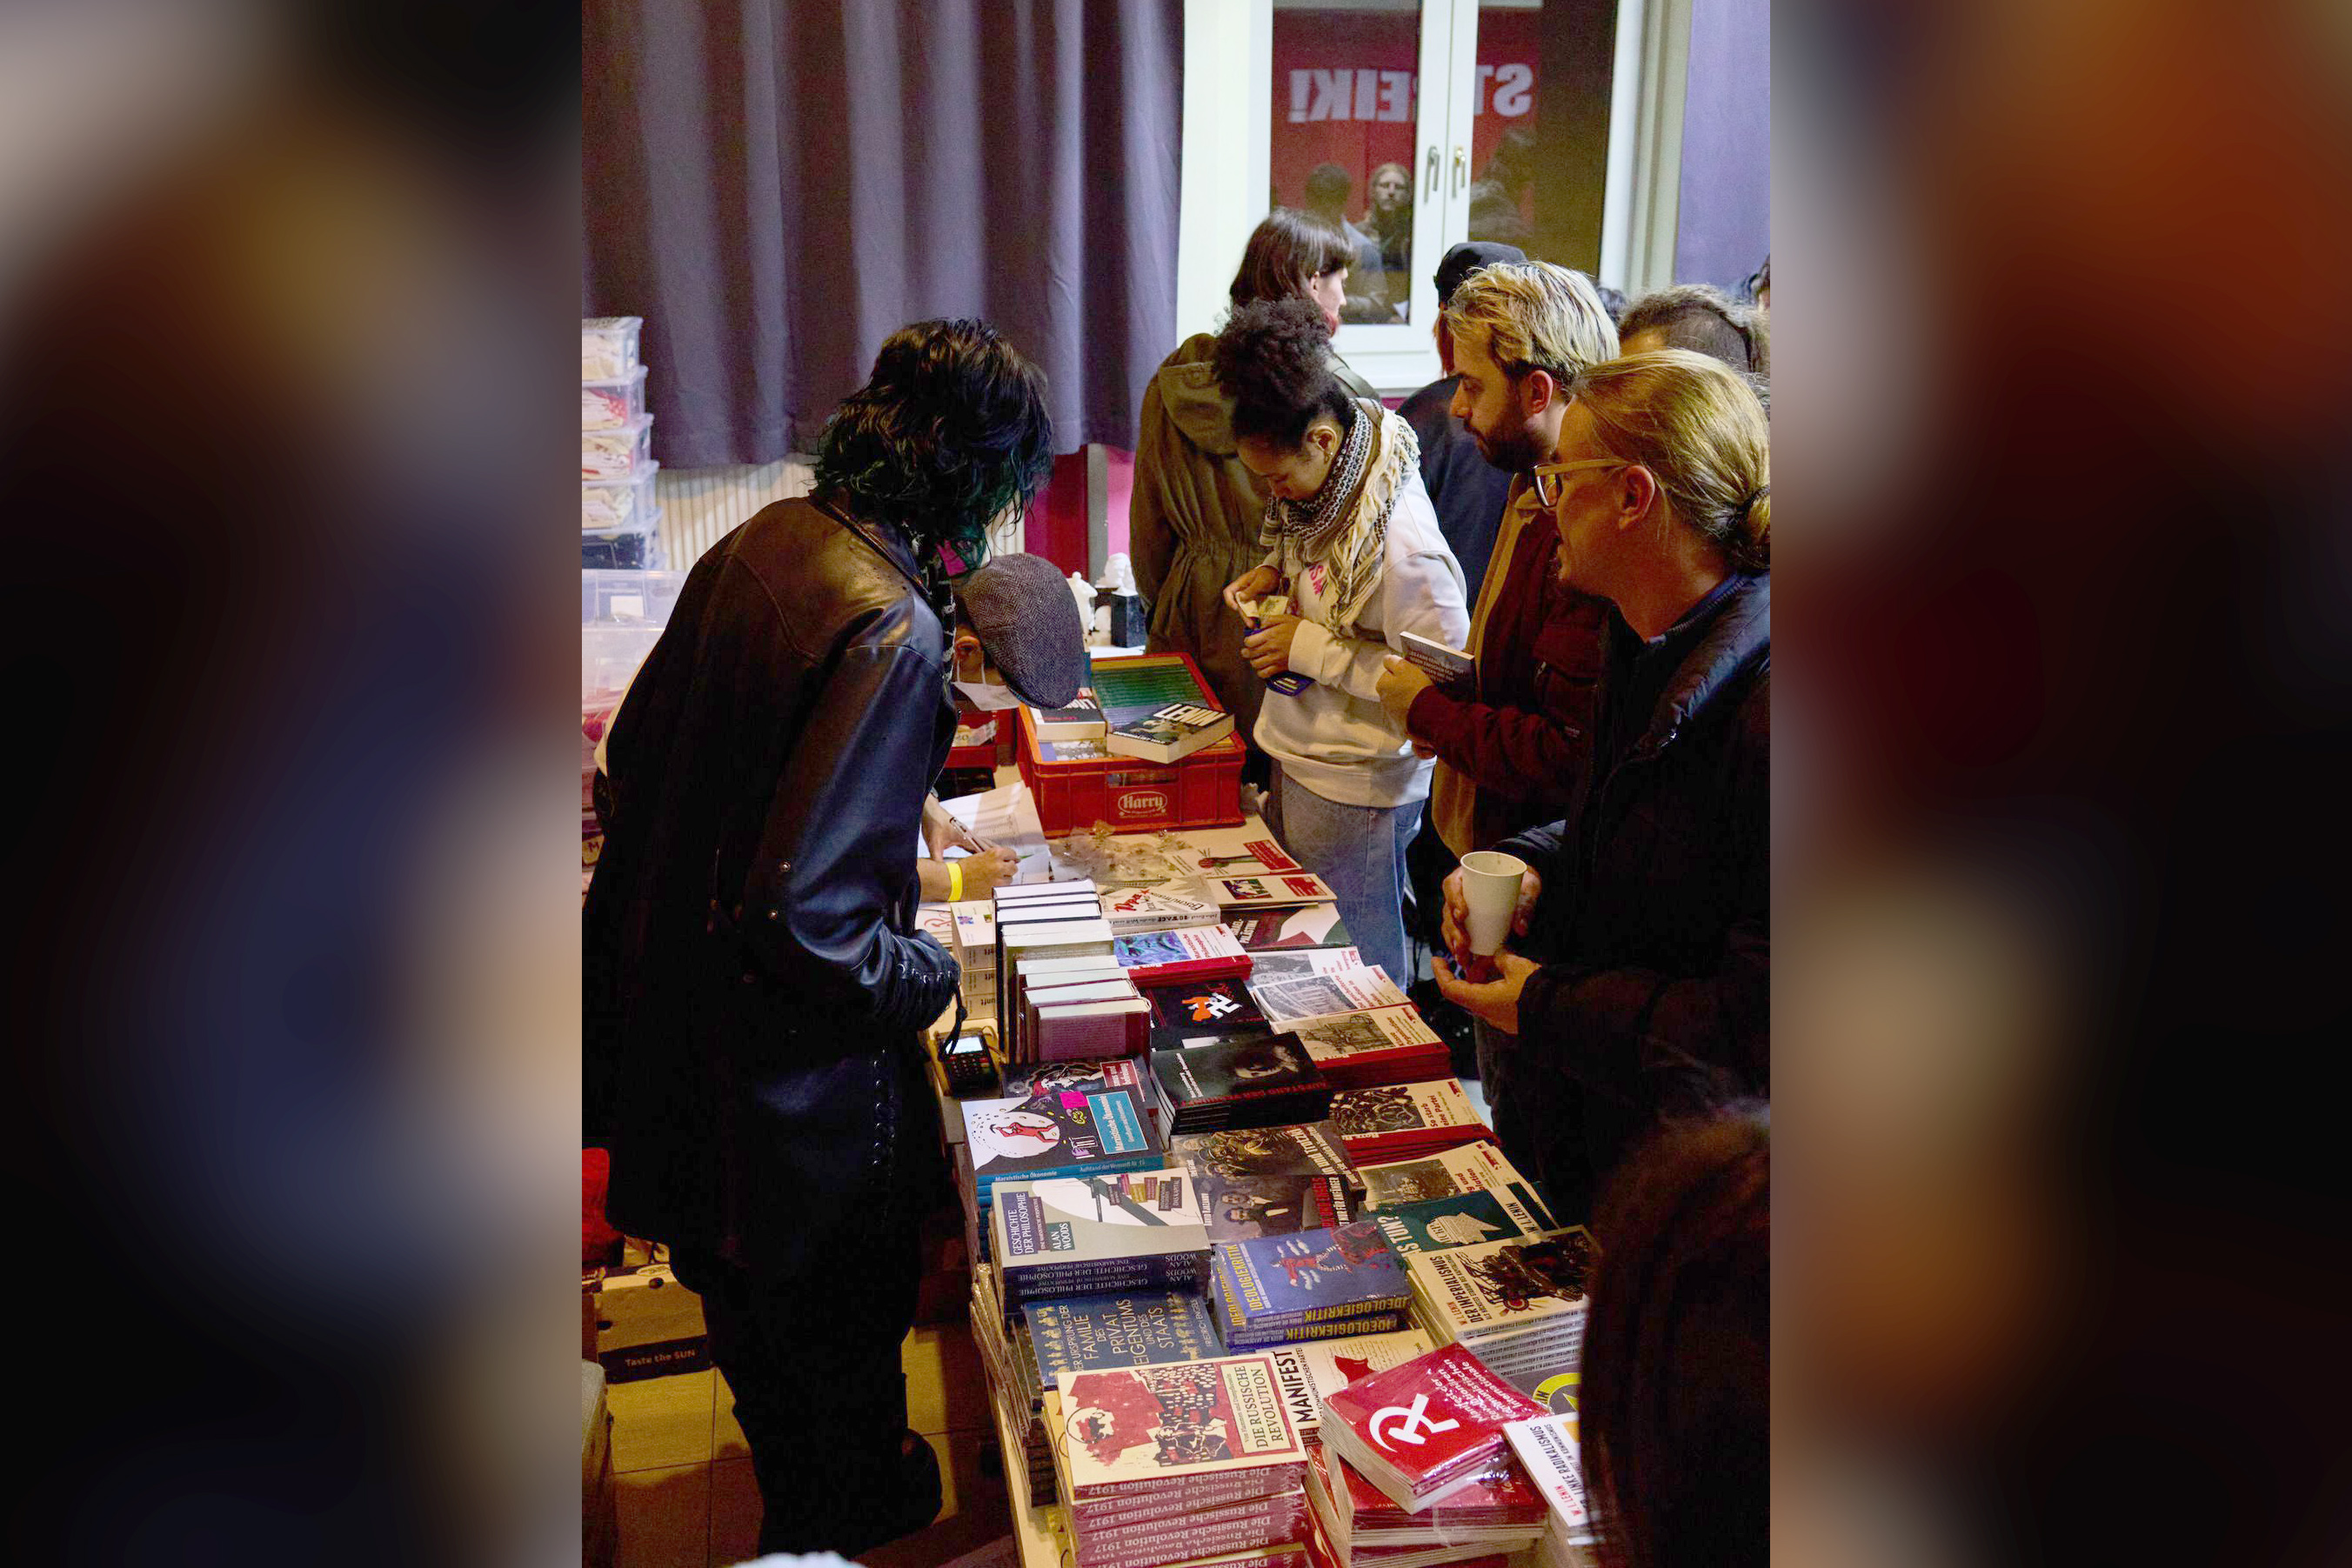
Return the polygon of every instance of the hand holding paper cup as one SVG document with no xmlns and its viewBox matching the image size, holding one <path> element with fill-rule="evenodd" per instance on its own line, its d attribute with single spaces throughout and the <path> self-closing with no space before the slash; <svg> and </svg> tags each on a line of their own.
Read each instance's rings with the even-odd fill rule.
<svg viewBox="0 0 2352 1568">
<path fill-rule="evenodd" d="M 1527 866 L 1520 858 L 1497 851 L 1476 851 L 1461 858 L 1462 889 L 1466 909 L 1465 934 L 1473 961 L 1464 977 L 1476 984 L 1495 978 L 1497 972 L 1492 958 L 1508 938 Z"/>
</svg>

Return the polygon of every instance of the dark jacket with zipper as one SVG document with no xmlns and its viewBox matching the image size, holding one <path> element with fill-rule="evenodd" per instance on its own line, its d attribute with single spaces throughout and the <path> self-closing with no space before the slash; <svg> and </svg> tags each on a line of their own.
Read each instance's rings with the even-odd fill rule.
<svg viewBox="0 0 2352 1568">
<path fill-rule="evenodd" d="M 1646 715 L 1623 715 L 1627 744 L 1605 747 L 1580 812 L 1504 843 L 1542 874 L 1543 886 L 1522 951 L 1544 964 L 1522 989 L 1514 1086 L 1555 1074 L 1581 1087 L 1581 1127 L 1549 1125 L 1546 1136 L 1581 1139 L 1593 1173 L 1601 1178 L 1656 1117 L 1769 1090 L 1769 577 L 1734 580 Z M 1633 638 L 1619 625 L 1606 678 L 1627 681 Z"/>
<path fill-rule="evenodd" d="M 694 567 L 665 632 L 632 684 L 607 740 L 610 816 L 583 920 L 588 1069 L 606 1085 L 612 1160 L 607 1215 L 618 1228 L 765 1270 L 793 1270 L 831 1257 L 914 1191 L 937 1159 L 936 1109 L 922 1075 L 918 1033 L 952 998 L 959 969 L 948 952 L 912 927 L 921 807 L 953 737 L 941 632 L 903 541 L 798 499 L 769 506 L 710 549 Z"/>
</svg>

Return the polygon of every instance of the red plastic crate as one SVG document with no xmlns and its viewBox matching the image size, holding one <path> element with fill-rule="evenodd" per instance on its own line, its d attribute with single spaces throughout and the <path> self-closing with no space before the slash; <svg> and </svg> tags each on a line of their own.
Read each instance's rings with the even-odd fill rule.
<svg viewBox="0 0 2352 1568">
<path fill-rule="evenodd" d="M 958 727 L 986 727 L 989 737 L 984 744 L 951 747 L 944 766 L 949 768 L 993 768 L 997 764 L 997 747 L 1003 710 L 983 714 L 959 702 L 958 706 Z"/>
<path fill-rule="evenodd" d="M 1182 828 L 1234 825 L 1244 821 L 1238 787 L 1246 750 L 1238 735 L 1230 735 L 1171 765 L 1124 757 L 1049 761 L 1043 757 L 1027 708 L 1020 709 L 1017 763 L 1031 791 L 1045 831 L 1052 836 L 1089 829 L 1098 821 L 1121 832 L 1144 832 Z M 1181 658 L 1198 689 L 1197 703 L 1223 710 L 1194 663 L 1187 656 L 1178 653 L 1097 661 L 1097 671 Z"/>
</svg>

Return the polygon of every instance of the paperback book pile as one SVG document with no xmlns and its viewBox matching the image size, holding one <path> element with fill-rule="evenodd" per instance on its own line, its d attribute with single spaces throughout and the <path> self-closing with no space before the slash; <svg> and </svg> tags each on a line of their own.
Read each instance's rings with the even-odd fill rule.
<svg viewBox="0 0 2352 1568">
<path fill-rule="evenodd" d="M 1491 1140 L 1493 1133 L 1472 1106 L 1458 1080 L 1447 1077 L 1429 1082 L 1350 1089 L 1332 1096 L 1329 1114 L 1352 1158 L 1360 1163 L 1393 1162 L 1428 1155 L 1475 1141 Z"/>
<path fill-rule="evenodd" d="M 1335 1563 L 1345 1568 L 1432 1568 L 1437 1564 L 1506 1562 L 1505 1555 L 1539 1544 L 1546 1528 L 1545 1500 L 1507 1452 L 1493 1454 L 1472 1476 L 1421 1511 L 1402 1509 L 1333 1448 L 1319 1446 L 1310 1454 L 1309 1500 Z"/>
<path fill-rule="evenodd" d="M 1140 1291 L 1069 1298 L 1030 1303 L 1015 1314 L 1024 1362 L 1020 1371 L 1028 1383 L 1027 1398 L 1039 1416 L 1028 1443 L 1033 1498 L 1041 1502 L 1054 1496 L 1058 1484 L 1042 1412 L 1062 1373 L 1197 1361 L 1223 1354 L 1200 1297 L 1190 1291 Z"/>
<path fill-rule="evenodd" d="M 1171 1134 L 1192 1133 L 1234 1127 L 1286 1125 L 1322 1119 L 1333 1104 L 1333 1090 L 1294 1035 L 1276 1034 L 1228 1043 L 1202 1045 L 1152 1053 L 1152 1078 Z"/>
<path fill-rule="evenodd" d="M 1272 1026 L 1287 1029 L 1305 1019 L 1373 1009 L 1410 1005 L 1407 998 L 1379 966 L 1366 966 L 1303 976 L 1280 976 L 1254 973 L 1249 990 Z"/>
<path fill-rule="evenodd" d="M 1222 919 L 1219 906 L 1213 902 L 1169 887 L 1139 887 L 1114 891 L 1102 897 L 1102 914 L 1117 937 L 1191 927 L 1216 926 Z"/>
<path fill-rule="evenodd" d="M 1135 1089 L 1095 1080 L 1074 1086 L 1055 1085 L 1024 1096 L 965 1102 L 961 1108 L 967 1138 L 959 1147 L 969 1150 L 976 1207 L 984 1218 L 998 1181 L 1112 1175 L 1158 1169 L 1163 1165 L 1160 1145 L 1149 1124 L 1143 1098 Z"/>
<path fill-rule="evenodd" d="M 1108 728 L 1105 714 L 1093 687 L 1081 687 L 1071 702 L 1056 708 L 1042 709 L 1031 705 L 1024 705 L 1027 720 L 1039 740 L 1050 741 L 1103 740 Z"/>
<path fill-rule="evenodd" d="M 1447 1074 L 1451 1061 L 1446 1044 L 1427 1024 L 1416 1009 L 1409 1004 L 1348 1012 L 1300 1021 L 1290 1026 L 1335 1089 L 1346 1090 L 1441 1079 Z"/>
<path fill-rule="evenodd" d="M 1050 1379 L 1040 1381 L 1027 1324 L 1021 1313 L 1014 1313 L 1009 1324 L 991 1264 L 974 1262 L 970 1315 L 974 1341 L 984 1363 L 992 1403 L 1002 1412 L 1007 1430 L 1022 1435 L 1032 1498 L 1050 1497 L 1055 1484 L 1051 1448 L 1043 1416 L 1045 1391 L 1052 1386 Z"/>
<path fill-rule="evenodd" d="M 1404 1327 L 1412 1292 L 1401 1262 L 1373 1223 L 1360 1220 L 1329 1228 L 1213 1245 L 1213 1314 L 1226 1348 L 1236 1351 L 1321 1338 L 1396 1331 Z"/>
<path fill-rule="evenodd" d="M 1467 1144 L 1421 1158 L 1393 1163 L 1365 1162 L 1356 1168 L 1366 1193 L 1365 1207 L 1381 1208 L 1472 1192 L 1491 1191 L 1522 1229 L 1553 1229 L 1557 1225 L 1533 1185 L 1516 1169 L 1493 1144 Z"/>
<path fill-rule="evenodd" d="M 1506 1424 L 1541 1416 L 1545 1412 L 1459 1344 L 1448 1344 L 1402 1364 L 1346 1386 L 1322 1399 L 1322 1441 L 1403 1511 L 1416 1513 L 1454 1489 L 1475 1480 L 1507 1448 Z M 1541 1524 L 1541 1498 L 1528 1487 L 1520 1508 L 1528 1545 Z"/>
<path fill-rule="evenodd" d="M 1522 1225 L 1491 1191 L 1481 1191 L 1388 1207 L 1369 1213 L 1399 1256 L 1537 1236 L 1541 1228 L 1532 1222 Z"/>
<path fill-rule="evenodd" d="M 1319 1448 L 1320 1398 L 1351 1383 L 1419 1357 L 1435 1347 L 1423 1330 L 1410 1329 L 1391 1333 L 1369 1333 L 1288 1344 L 1268 1350 L 1290 1415 L 1311 1453 Z"/>
<path fill-rule="evenodd" d="M 1127 977 L 1111 956 L 1112 933 L 1101 912 L 1099 897 L 1091 881 L 1072 882 L 1006 885 L 994 890 L 992 905 L 994 924 L 996 996 L 1001 1041 L 1010 1062 L 1040 1061 L 1022 1015 L 1026 979 L 1050 977 L 1057 986 L 1115 982 Z"/>
<path fill-rule="evenodd" d="M 1329 1122 L 1322 1121 L 1297 1125 L 1228 1129 L 1204 1134 L 1176 1134 L 1168 1140 L 1173 1160 L 1198 1175 L 1234 1177 L 1284 1175 L 1327 1176 L 1342 1178 L 1352 1193 L 1361 1191 L 1361 1182 Z"/>
<path fill-rule="evenodd" d="M 1586 1286 L 1595 1250 L 1589 1230 L 1579 1227 L 1527 1239 L 1412 1254 L 1403 1260 L 1411 1280 L 1415 1319 L 1436 1340 L 1466 1349 L 1501 1377 L 1522 1388 L 1575 1364 L 1586 1322 Z M 1528 1414 L 1545 1414 L 1540 1406 Z"/>
<path fill-rule="evenodd" d="M 1548 1517 L 1537 1561 L 1548 1568 L 1591 1568 L 1594 1562 L 1594 1536 L 1581 1472 L 1578 1417 L 1569 1414 L 1547 1416 L 1512 1423 L 1505 1429 L 1512 1451 L 1548 1505 Z"/>
<path fill-rule="evenodd" d="M 1253 971 L 1255 960 L 1224 925 L 1214 925 L 1114 936 L 1114 959 L 1142 987 L 1181 985 L 1185 982 L 1222 978 L 1246 978 Z"/>
<path fill-rule="evenodd" d="M 1240 1356 L 1169 1364 L 1061 1373 L 1057 1396 L 1046 1402 L 1046 1417 L 1062 1498 L 1074 1540 L 1077 1568 L 1145 1568 L 1301 1542 L 1310 1528 L 1304 1478 L 1305 1448 L 1285 1410 L 1270 1360 L 1264 1356 Z"/>
<path fill-rule="evenodd" d="M 1294 979 L 1365 967 L 1358 948 L 1351 946 L 1306 947 L 1267 949 L 1255 957 L 1252 978 Z"/>
<path fill-rule="evenodd" d="M 1224 1042 L 1262 1037 L 1269 1031 L 1264 1017 L 1249 996 L 1243 978 L 1230 977 L 1186 979 L 1172 985 L 1153 985 L 1144 992 L 1151 1009 L 1150 1041 L 1155 1049 L 1172 1050 L 1199 1043 Z"/>
<path fill-rule="evenodd" d="M 1164 763 L 1175 762 L 1234 732 L 1231 714 L 1190 703 L 1174 703 L 1110 727 L 1104 741 L 1109 753 Z"/>
<path fill-rule="evenodd" d="M 950 904 L 954 953 L 961 969 L 961 994 L 967 1010 L 973 1016 L 995 1019 L 996 975 L 995 905 L 992 901 L 967 900 Z"/>
<path fill-rule="evenodd" d="M 1211 1240 L 1239 1240 L 1343 1225 L 1351 1218 L 1349 1184 L 1341 1176 L 1288 1174 L 1238 1176 L 1203 1176 L 1195 1179 L 1200 1212 Z"/>
<path fill-rule="evenodd" d="M 992 1250 L 1007 1309 L 1041 1298 L 1158 1288 L 1198 1288 L 1203 1281 L 1209 1242 L 1189 1172 L 1166 1170 L 997 1184 L 991 1217 Z"/>
</svg>

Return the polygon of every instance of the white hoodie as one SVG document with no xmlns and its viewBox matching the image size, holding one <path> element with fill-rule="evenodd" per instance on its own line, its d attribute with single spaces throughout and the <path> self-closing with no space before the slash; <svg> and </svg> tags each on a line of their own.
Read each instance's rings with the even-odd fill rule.
<svg viewBox="0 0 2352 1568">
<path fill-rule="evenodd" d="M 1385 535 L 1382 573 L 1353 636 L 1336 636 L 1318 621 L 1329 580 L 1324 567 L 1299 559 L 1295 543 L 1284 539 L 1265 559 L 1286 580 L 1276 591 L 1290 594 L 1293 612 L 1302 617 L 1291 645 L 1288 666 L 1317 683 L 1295 697 L 1267 690 L 1254 732 L 1255 741 L 1292 778 L 1318 796 L 1339 804 L 1386 808 L 1418 802 L 1428 795 L 1433 759 L 1415 758 L 1402 727 L 1391 721 L 1377 697 L 1385 656 L 1402 650 L 1401 633 L 1408 631 L 1455 649 L 1465 646 L 1469 625 L 1463 573 L 1442 533 L 1415 464 L 1408 462 Z M 1405 428 L 1393 413 L 1384 413 L 1366 469 L 1379 476 L 1396 431 Z M 1375 504 L 1374 482 L 1367 482 L 1359 507 Z"/>
</svg>

